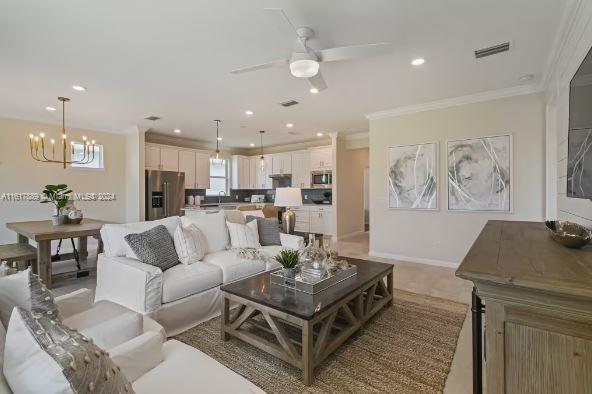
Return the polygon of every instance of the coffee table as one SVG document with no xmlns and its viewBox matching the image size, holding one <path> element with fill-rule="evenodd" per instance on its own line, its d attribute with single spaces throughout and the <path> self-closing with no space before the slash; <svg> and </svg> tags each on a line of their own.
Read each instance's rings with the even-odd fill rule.
<svg viewBox="0 0 592 394">
<path fill-rule="evenodd" d="M 369 261 L 346 258 L 349 263 L 357 265 L 357 275 L 331 287 L 315 295 L 311 295 L 271 283 L 269 271 L 222 286 L 222 299 L 221 338 L 225 341 L 234 336 L 302 370 L 304 385 L 311 385 L 313 381 L 313 369 L 340 346 L 383 307 L 392 305 L 393 297 L 393 265 Z M 231 311 L 231 304 L 239 306 Z"/>
</svg>

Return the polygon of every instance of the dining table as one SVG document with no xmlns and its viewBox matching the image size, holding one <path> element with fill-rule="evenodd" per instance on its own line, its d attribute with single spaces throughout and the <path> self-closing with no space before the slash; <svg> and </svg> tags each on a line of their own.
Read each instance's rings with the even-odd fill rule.
<svg viewBox="0 0 592 394">
<path fill-rule="evenodd" d="M 88 256 L 87 243 L 87 237 L 93 237 L 99 239 L 99 252 L 101 252 L 102 246 L 102 242 L 100 238 L 100 229 L 105 224 L 113 223 L 111 222 L 89 218 L 84 218 L 80 224 L 71 224 L 53 225 L 51 220 L 32 221 L 12 222 L 6 223 L 7 228 L 17 233 L 17 243 L 27 243 L 31 240 L 37 242 L 37 259 L 35 264 L 32 268 L 34 273 L 38 274 L 40 278 L 48 288 L 52 288 L 52 259 L 51 242 L 64 239 L 76 239 L 76 248 L 80 260 L 85 260 Z M 73 258 L 74 254 L 63 254 L 60 258 L 65 259 L 69 257 Z"/>
</svg>

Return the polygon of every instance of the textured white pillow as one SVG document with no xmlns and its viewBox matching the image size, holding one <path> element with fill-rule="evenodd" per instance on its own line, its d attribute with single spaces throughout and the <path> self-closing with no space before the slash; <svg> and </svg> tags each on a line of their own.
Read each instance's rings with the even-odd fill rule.
<svg viewBox="0 0 592 394">
<path fill-rule="evenodd" d="M 229 244 L 228 235 L 228 230 L 226 224 L 226 217 L 223 211 L 211 214 L 205 213 L 197 213 L 190 215 L 181 217 L 182 225 L 187 228 L 190 224 L 194 224 L 203 234 L 207 241 L 207 248 L 206 253 L 211 253 L 226 250 Z"/>
<path fill-rule="evenodd" d="M 207 245 L 207 241 L 204 235 L 193 223 L 188 226 L 184 227 L 180 225 L 176 228 L 173 239 L 175 248 L 180 262 L 187 265 L 201 260 L 206 253 Z"/>
<path fill-rule="evenodd" d="M 259 238 L 257 226 L 257 222 L 258 221 L 254 220 L 246 224 L 241 224 L 237 223 L 227 222 L 227 225 L 231 240 L 231 244 L 232 248 L 260 248 Z"/>
</svg>

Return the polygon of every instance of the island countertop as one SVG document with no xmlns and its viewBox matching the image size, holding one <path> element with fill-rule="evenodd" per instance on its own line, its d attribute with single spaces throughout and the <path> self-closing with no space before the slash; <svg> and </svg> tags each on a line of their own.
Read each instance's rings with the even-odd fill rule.
<svg viewBox="0 0 592 394">
<path fill-rule="evenodd" d="M 456 272 L 456 276 L 475 282 L 479 281 L 502 285 L 508 285 L 592 299 L 592 244 L 580 249 L 569 249 L 553 241 L 550 237 L 544 223 L 540 222 L 497 221 L 492 220 L 486 224 L 459 267 Z"/>
</svg>

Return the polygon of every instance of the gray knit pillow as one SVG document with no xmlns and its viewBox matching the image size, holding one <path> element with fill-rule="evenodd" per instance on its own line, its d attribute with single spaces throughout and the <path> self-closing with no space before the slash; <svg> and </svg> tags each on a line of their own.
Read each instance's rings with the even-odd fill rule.
<svg viewBox="0 0 592 394">
<path fill-rule="evenodd" d="M 167 229 L 164 225 L 159 225 L 145 232 L 134 234 L 127 234 L 124 238 L 139 260 L 146 264 L 152 265 L 158 267 L 163 271 L 173 267 L 179 263 L 178 256 L 175 249 L 173 240 Z"/>
<path fill-rule="evenodd" d="M 259 241 L 262 246 L 280 245 L 281 247 L 281 242 L 278 221 L 273 219 L 268 219 L 250 215 L 246 215 L 246 221 L 247 223 L 253 220 L 257 220 L 257 224 L 259 235 Z"/>
</svg>

